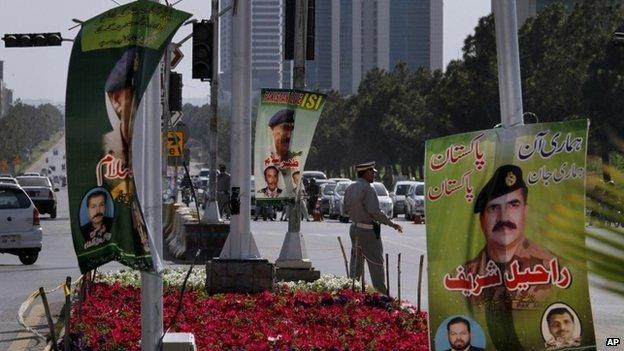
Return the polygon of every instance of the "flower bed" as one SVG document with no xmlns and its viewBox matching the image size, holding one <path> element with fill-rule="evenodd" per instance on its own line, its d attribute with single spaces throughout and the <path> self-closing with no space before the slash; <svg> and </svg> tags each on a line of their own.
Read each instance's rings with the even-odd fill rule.
<svg viewBox="0 0 624 351">
<path fill-rule="evenodd" d="M 314 283 L 283 283 L 277 286 L 273 293 L 267 292 L 256 294 L 220 294 L 209 296 L 203 291 L 203 271 L 198 270 L 189 281 L 189 287 L 183 298 L 183 307 L 171 331 L 194 333 L 198 350 L 348 350 L 428 350 L 427 329 L 427 317 L 425 313 L 418 313 L 409 305 L 401 306 L 398 301 L 373 293 L 363 293 L 350 290 L 351 280 L 326 276 Z M 87 300 L 72 309 L 70 338 L 75 350 L 139 350 L 140 328 L 140 291 L 137 287 L 139 274 L 127 273 L 100 276 L 99 282 L 95 284 Z M 178 284 L 185 278 L 181 270 L 165 273 L 164 315 L 165 327 L 169 324 L 175 312 L 179 296 Z"/>
</svg>

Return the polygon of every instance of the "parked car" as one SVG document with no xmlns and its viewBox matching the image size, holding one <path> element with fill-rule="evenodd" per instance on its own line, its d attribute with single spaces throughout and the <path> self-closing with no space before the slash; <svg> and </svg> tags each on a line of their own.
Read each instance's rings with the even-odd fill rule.
<svg viewBox="0 0 624 351">
<path fill-rule="evenodd" d="M 329 182 L 321 185 L 321 196 L 319 200 L 320 202 L 321 215 L 326 216 L 330 216 L 330 208 L 334 193 L 334 189 L 336 188 L 337 184 L 333 182 Z"/>
<path fill-rule="evenodd" d="M 302 177 L 304 181 L 306 181 L 312 178 L 314 178 L 317 180 L 323 179 L 327 179 L 327 178 L 324 172 L 320 171 L 303 171 L 302 173 Z"/>
<path fill-rule="evenodd" d="M 24 190 L 18 185 L 12 184 L 0 183 L 0 253 L 5 253 L 17 255 L 22 263 L 26 265 L 30 265 L 36 262 L 38 254 L 42 247 L 42 230 L 40 223 L 39 212 Z"/>
<path fill-rule="evenodd" d="M 330 178 L 327 180 L 337 183 L 343 181 L 350 181 L 350 179 L 346 178 Z"/>
<path fill-rule="evenodd" d="M 393 211 L 394 216 L 398 216 L 400 214 L 406 214 L 407 203 L 406 200 L 406 194 L 412 185 L 414 185 L 418 182 L 412 181 L 397 181 L 391 194 L 394 201 L 394 213 Z"/>
<path fill-rule="evenodd" d="M 342 198 L 343 198 L 346 188 L 353 182 L 349 180 L 349 181 L 338 182 L 334 190 L 334 193 L 330 202 L 329 217 L 331 219 L 337 219 L 337 218 L 341 219 Z"/>
<path fill-rule="evenodd" d="M 418 217 L 424 219 L 425 214 L 425 210 L 424 206 L 425 202 L 424 191 L 424 182 L 416 182 L 416 184 L 412 185 L 408 191 L 406 195 L 407 211 L 406 209 L 405 218 L 408 220 L 412 220 Z"/>
<path fill-rule="evenodd" d="M 373 182 L 372 185 L 377 195 L 379 203 L 379 207 L 386 216 L 393 219 L 393 212 L 394 202 L 388 191 L 383 183 L 379 182 Z"/>
<path fill-rule="evenodd" d="M 325 179 L 315 179 L 316 183 L 319 187 L 325 184 L 331 183 L 335 183 L 335 182 Z"/>
<path fill-rule="evenodd" d="M 0 177 L 0 183 L 17 184 L 17 180 L 15 178 L 11 177 Z"/>
<path fill-rule="evenodd" d="M 37 172 L 25 172 L 27 173 L 23 173 L 22 176 L 41 176 L 41 174 Z M 43 168 L 42 170 L 44 170 Z"/>
<path fill-rule="evenodd" d="M 393 214 L 393 201 L 383 183 L 379 182 L 373 182 L 371 185 L 375 191 L 377 195 L 379 203 L 379 208 L 384 214 L 390 218 L 392 218 Z M 344 205 L 344 192 L 340 202 L 340 209 L 341 209 L 339 221 L 345 223 L 349 222 L 349 217 L 345 210 Z"/>
<path fill-rule="evenodd" d="M 57 202 L 55 192 L 59 191 L 58 187 L 54 189 L 48 177 L 42 176 L 20 176 L 15 178 L 18 182 L 18 183 L 26 192 L 38 210 L 42 214 L 50 214 L 51 218 L 57 218 L 57 208 L 56 206 Z"/>
</svg>

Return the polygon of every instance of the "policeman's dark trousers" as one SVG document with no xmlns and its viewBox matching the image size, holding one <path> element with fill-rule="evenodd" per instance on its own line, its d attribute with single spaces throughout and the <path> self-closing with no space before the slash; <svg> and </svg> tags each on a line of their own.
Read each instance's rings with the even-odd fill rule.
<svg viewBox="0 0 624 351">
<path fill-rule="evenodd" d="M 384 269 L 383 246 L 380 238 L 377 238 L 373 230 L 358 228 L 353 223 L 350 227 L 350 236 L 352 244 L 350 266 L 349 270 L 351 278 L 360 279 L 362 272 L 362 267 L 364 258 L 368 263 L 368 267 L 374 288 L 382 294 L 387 294 L 387 289 L 384 280 Z M 359 255 L 357 250 L 358 246 L 361 251 Z"/>
</svg>

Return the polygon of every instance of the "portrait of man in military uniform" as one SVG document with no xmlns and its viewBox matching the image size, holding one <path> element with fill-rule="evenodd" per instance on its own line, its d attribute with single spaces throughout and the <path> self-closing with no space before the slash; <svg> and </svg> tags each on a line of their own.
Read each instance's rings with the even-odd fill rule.
<svg viewBox="0 0 624 351">
<path fill-rule="evenodd" d="M 111 178 L 102 177 L 102 181 L 110 190 L 110 194 L 115 202 L 124 204 L 130 207 L 133 233 L 140 241 L 144 253 L 150 253 L 147 227 L 138 202 L 135 186 L 132 162 L 132 149 L 133 129 L 138 108 L 139 99 L 136 95 L 136 85 L 139 79 L 140 56 L 137 47 L 130 47 L 125 50 L 108 75 L 104 88 L 107 113 L 112 130 L 102 136 L 102 144 L 104 156 L 109 155 L 114 157 L 111 168 L 118 172 Z M 98 169 L 98 172 L 103 172 L 103 169 Z"/>
<path fill-rule="evenodd" d="M 282 109 L 274 114 L 269 121 L 268 126 L 270 128 L 274 143 L 275 153 L 279 157 L 280 161 L 285 161 L 291 158 L 291 156 L 289 152 L 291 139 L 293 134 L 295 121 L 294 119 L 295 111 L 288 109 Z"/>
<path fill-rule="evenodd" d="M 510 270 L 510 263 L 517 261 L 520 273 L 527 268 L 531 269 L 538 264 L 548 267 L 551 259 L 555 258 L 554 254 L 526 238 L 525 233 L 528 210 L 528 189 L 523 179 L 522 169 L 517 166 L 508 164 L 498 168 L 492 177 L 481 190 L 477 197 L 474 207 L 474 213 L 479 215 L 480 226 L 486 241 L 486 246 L 474 258 L 463 264 L 464 273 L 468 274 L 486 276 L 486 269 L 488 262 L 493 261 L 500 270 L 502 275 L 508 274 Z M 483 293 L 477 296 L 471 296 L 472 300 L 480 301 L 484 298 L 492 301 L 517 300 L 522 297 L 527 301 L 539 301 L 547 292 L 551 288 L 551 284 L 533 285 L 527 290 L 521 291 L 508 291 L 504 284 L 484 289 Z"/>
<path fill-rule="evenodd" d="M 111 154 L 117 158 L 122 160 L 125 167 L 129 167 L 132 159 L 131 152 L 131 143 L 134 120 L 138 105 L 138 101 L 135 97 L 134 84 L 138 67 L 138 55 L 136 47 L 131 47 L 124 52 L 113 68 L 106 81 L 105 86 L 105 99 L 109 121 L 113 130 L 103 136 L 103 145 L 105 153 Z"/>
</svg>

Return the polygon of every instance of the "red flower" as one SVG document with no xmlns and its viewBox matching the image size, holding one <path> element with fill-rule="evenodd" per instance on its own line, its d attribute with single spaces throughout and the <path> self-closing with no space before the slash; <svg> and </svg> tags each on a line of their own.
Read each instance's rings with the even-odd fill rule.
<svg viewBox="0 0 624 351">
<path fill-rule="evenodd" d="M 379 295 L 344 290 L 337 293 L 292 291 L 280 288 L 276 293 L 265 292 L 253 295 L 243 294 L 226 294 L 207 297 L 198 291 L 189 291 L 184 294 L 181 311 L 171 331 L 194 333 L 199 350 L 243 349 L 248 350 L 285 350 L 289 349 L 306 350 L 368 350 L 428 350 L 427 325 L 426 313 L 417 314 L 401 310 L 398 302 L 386 299 Z M 82 341 L 95 350 L 140 350 L 140 289 L 115 285 L 95 284 L 89 298 L 79 305 L 74 306 L 72 314 L 72 335 L 82 335 Z M 168 327 L 178 305 L 179 290 L 167 288 L 164 294 L 164 324 Z"/>
</svg>

